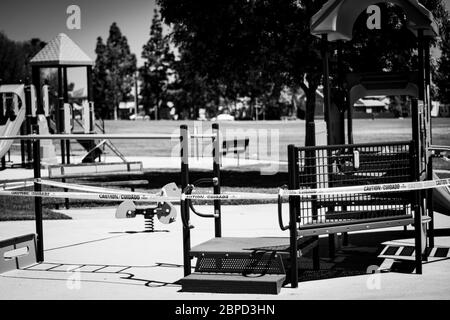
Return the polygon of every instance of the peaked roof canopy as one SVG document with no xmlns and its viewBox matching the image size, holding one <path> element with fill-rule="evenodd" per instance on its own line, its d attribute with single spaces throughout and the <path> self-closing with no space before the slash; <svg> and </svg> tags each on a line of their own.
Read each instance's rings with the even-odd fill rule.
<svg viewBox="0 0 450 320">
<path fill-rule="evenodd" d="M 52 40 L 30 60 L 30 64 L 33 65 L 52 67 L 61 66 L 89 66 L 95 64 L 84 51 L 72 40 L 64 33 L 61 33 Z"/>
<path fill-rule="evenodd" d="M 360 14 L 370 5 L 380 3 L 391 3 L 400 6 L 404 11 L 408 20 L 408 27 L 416 34 L 418 29 L 424 29 L 424 36 L 430 36 L 434 37 L 438 35 L 438 30 L 432 14 L 416 0 L 330 0 L 311 18 L 311 34 L 318 36 L 327 33 L 329 41 L 342 40 L 351 40 L 353 32 L 353 25 Z"/>
</svg>

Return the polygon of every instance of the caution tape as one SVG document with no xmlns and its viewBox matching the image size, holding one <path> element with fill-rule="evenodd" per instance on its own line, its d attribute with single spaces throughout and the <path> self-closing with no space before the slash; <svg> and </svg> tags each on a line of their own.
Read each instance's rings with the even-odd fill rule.
<svg viewBox="0 0 450 320">
<path fill-rule="evenodd" d="M 136 202 L 167 202 L 180 200 L 180 197 L 168 197 L 149 194 L 148 195 L 144 194 L 132 193 L 134 194 L 126 193 L 97 193 L 79 192 L 81 193 L 73 192 L 62 192 L 40 191 L 10 191 L 0 190 L 0 196 L 27 197 L 55 198 L 87 200 L 110 201 L 123 201 L 130 200 Z"/>
<path fill-rule="evenodd" d="M 281 190 L 281 194 L 284 196 L 310 196 L 342 194 L 362 194 L 375 193 L 400 192 L 429 189 L 450 186 L 450 179 L 439 179 L 437 180 L 433 180 L 414 182 L 392 183 L 383 184 L 365 185 L 342 187 L 310 189 L 286 190 Z"/>
<path fill-rule="evenodd" d="M 443 179 L 415 182 L 394 183 L 328 188 L 287 190 L 280 189 L 279 194 L 249 193 L 200 194 L 181 194 L 181 196 L 167 196 L 155 194 L 150 194 L 130 192 L 112 192 L 112 190 L 100 193 L 92 192 L 83 192 L 79 193 L 73 192 L 30 191 L 0 191 L 0 196 L 36 197 L 80 199 L 87 200 L 110 201 L 121 201 L 130 200 L 136 202 L 172 202 L 182 200 L 198 200 L 202 201 L 215 200 L 267 200 L 276 199 L 280 196 L 292 196 L 307 197 L 324 195 L 347 194 L 364 194 L 394 192 L 400 192 L 429 189 L 450 186 L 450 178 L 448 179 Z"/>
<path fill-rule="evenodd" d="M 24 181 L 12 182 L 1 183 L 0 188 L 0 189 L 7 190 L 11 190 L 16 189 L 33 186 L 35 184 L 31 181 L 27 180 Z"/>
<path fill-rule="evenodd" d="M 108 193 L 118 193 L 118 192 L 122 194 L 139 194 L 148 195 L 145 193 L 140 193 L 128 191 L 124 191 L 116 189 L 107 188 L 91 186 L 81 185 L 62 182 L 59 182 L 39 179 L 35 179 L 35 182 L 39 184 L 49 186 L 67 189 L 71 190 L 75 190 L 87 192 Z"/>
</svg>

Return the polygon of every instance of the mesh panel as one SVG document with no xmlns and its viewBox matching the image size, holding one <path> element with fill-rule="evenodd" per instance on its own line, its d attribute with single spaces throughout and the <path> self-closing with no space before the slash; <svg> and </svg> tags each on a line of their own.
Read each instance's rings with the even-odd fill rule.
<svg viewBox="0 0 450 320">
<path fill-rule="evenodd" d="M 349 145 L 296 148 L 298 159 L 298 183 L 297 188 L 324 188 L 402 182 L 408 182 L 413 180 L 413 161 L 411 143 L 407 142 L 402 143 Z M 300 215 L 298 219 L 301 228 L 334 224 L 344 224 L 350 221 L 367 221 L 388 219 L 392 217 L 411 215 L 411 204 L 413 200 L 413 192 L 400 192 L 365 194 L 346 194 L 314 196 L 309 198 L 296 198 L 300 207 Z"/>
<path fill-rule="evenodd" d="M 255 274 L 285 274 L 284 267 L 281 257 L 268 254 L 263 254 L 253 257 L 233 256 L 229 257 L 217 256 L 202 256 L 198 257 L 195 271 L 200 272 L 234 273 Z"/>
</svg>

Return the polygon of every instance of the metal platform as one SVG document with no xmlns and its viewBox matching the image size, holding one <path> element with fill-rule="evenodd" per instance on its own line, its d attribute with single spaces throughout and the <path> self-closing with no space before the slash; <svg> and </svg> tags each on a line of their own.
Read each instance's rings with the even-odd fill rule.
<svg viewBox="0 0 450 320">
<path fill-rule="evenodd" d="M 190 255 L 197 258 L 195 273 L 188 275 L 180 280 L 182 291 L 191 292 L 232 293 L 265 294 L 278 294 L 286 280 L 287 274 L 284 265 L 289 259 L 290 242 L 288 237 L 258 237 L 254 238 L 246 237 L 226 237 L 224 238 L 214 238 L 198 245 L 191 249 Z M 317 245 L 317 238 L 298 238 L 299 255 L 302 255 Z"/>
<path fill-rule="evenodd" d="M 289 255 L 289 237 L 257 237 L 253 238 L 247 237 L 223 237 L 221 238 L 214 238 L 198 245 L 191 249 L 191 256 L 195 257 L 206 254 L 212 255 L 221 255 L 225 256 L 230 254 L 237 255 L 248 256 L 256 252 L 276 252 L 283 256 L 284 254 Z M 314 247 L 316 243 L 314 239 L 308 238 L 299 238 L 298 241 L 299 254 L 301 255 Z"/>
</svg>

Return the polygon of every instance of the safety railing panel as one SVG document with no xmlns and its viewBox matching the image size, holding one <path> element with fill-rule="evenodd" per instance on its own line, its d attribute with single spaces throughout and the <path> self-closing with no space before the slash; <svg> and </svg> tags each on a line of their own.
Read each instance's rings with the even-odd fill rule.
<svg viewBox="0 0 450 320">
<path fill-rule="evenodd" d="M 411 142 L 396 142 L 394 143 L 339 145 L 333 146 L 299 147 L 295 148 L 297 165 L 296 172 L 297 176 L 295 189 L 311 189 L 392 183 L 413 181 L 414 175 L 413 149 Z M 345 194 L 321 195 L 306 197 L 296 197 L 297 204 L 299 213 L 297 219 L 300 229 L 305 228 L 344 224 L 352 222 L 379 221 L 412 216 L 411 205 L 414 200 L 414 194 L 409 191 L 404 192 L 393 192 L 366 194 L 351 193 Z"/>
</svg>

